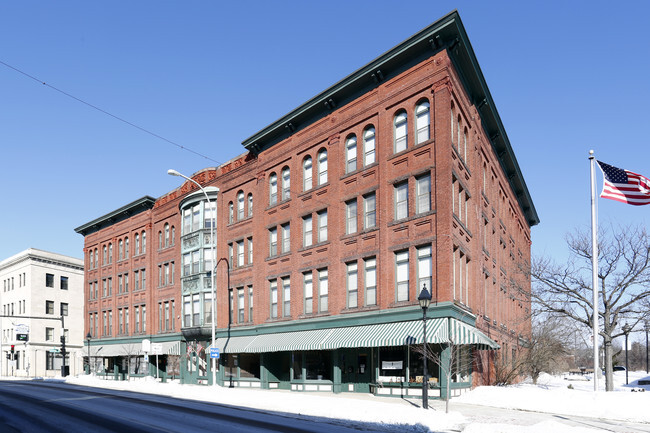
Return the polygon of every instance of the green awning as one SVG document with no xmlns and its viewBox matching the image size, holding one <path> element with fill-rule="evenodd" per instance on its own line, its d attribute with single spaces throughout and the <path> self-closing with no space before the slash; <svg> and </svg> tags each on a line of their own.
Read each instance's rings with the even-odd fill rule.
<svg viewBox="0 0 650 433">
<path fill-rule="evenodd" d="M 475 327 L 459 321 L 455 319 L 450 319 L 450 328 L 451 340 L 454 344 L 461 345 L 467 345 L 478 346 L 477 348 L 481 350 L 500 349 L 499 345 L 488 337 Z"/>
<path fill-rule="evenodd" d="M 424 340 L 422 320 L 403 322 L 397 322 L 358 326 L 264 334 L 249 336 L 227 337 L 219 337 L 215 343 L 222 353 L 260 353 L 288 351 L 332 350 L 341 348 L 402 346 L 413 344 L 422 344 Z M 499 349 L 498 345 L 473 326 L 452 318 L 427 319 L 427 341 L 431 343 L 445 344 L 451 342 L 457 345 L 471 345 L 476 346 L 480 349 Z"/>
</svg>

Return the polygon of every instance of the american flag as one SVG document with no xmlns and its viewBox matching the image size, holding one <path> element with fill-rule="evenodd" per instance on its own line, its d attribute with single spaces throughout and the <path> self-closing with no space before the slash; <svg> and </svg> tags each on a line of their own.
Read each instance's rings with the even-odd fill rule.
<svg viewBox="0 0 650 433">
<path fill-rule="evenodd" d="M 645 205 L 650 204 L 650 179 L 633 172 L 615 167 L 599 161 L 597 161 L 604 175 L 604 184 L 600 197 L 618 201 L 633 205 Z"/>
</svg>

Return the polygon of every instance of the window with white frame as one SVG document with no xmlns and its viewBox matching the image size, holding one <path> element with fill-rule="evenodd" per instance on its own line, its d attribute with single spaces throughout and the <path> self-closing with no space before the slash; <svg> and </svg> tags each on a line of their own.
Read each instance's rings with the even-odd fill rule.
<svg viewBox="0 0 650 433">
<path fill-rule="evenodd" d="M 290 225 L 291 224 L 287 223 L 281 226 L 282 240 L 282 253 L 286 253 L 290 251 Z"/>
<path fill-rule="evenodd" d="M 186 234 L 191 233 L 191 217 L 192 213 L 191 208 L 187 208 L 183 210 L 183 234 Z"/>
<path fill-rule="evenodd" d="M 463 186 L 458 180 L 455 175 L 452 178 L 452 204 L 453 212 L 456 216 L 460 222 L 467 226 L 468 218 L 467 212 L 468 210 L 469 195 Z"/>
<path fill-rule="evenodd" d="M 453 268 L 452 272 L 453 276 L 453 293 L 454 299 L 466 305 L 468 301 L 468 276 L 469 260 L 466 254 L 458 246 L 454 246 L 453 253 Z"/>
<path fill-rule="evenodd" d="M 304 302 L 304 314 L 313 314 L 313 276 L 311 271 L 310 271 L 303 274 L 303 280 Z"/>
<path fill-rule="evenodd" d="M 364 229 L 367 230 L 376 227 L 376 195 L 373 191 L 373 193 L 368 194 L 363 197 L 364 215 Z"/>
<path fill-rule="evenodd" d="M 425 284 L 430 293 L 432 293 L 432 245 L 417 247 L 417 276 L 418 274 L 417 289 L 418 292 L 422 290 Z"/>
<path fill-rule="evenodd" d="M 327 183 L 328 179 L 328 164 L 327 151 L 323 148 L 318 154 L 318 184 L 323 185 Z"/>
<path fill-rule="evenodd" d="M 167 247 L 170 245 L 170 226 L 167 222 L 164 226 L 164 246 Z"/>
<path fill-rule="evenodd" d="M 416 144 L 420 144 L 430 139 L 430 106 L 428 101 L 424 101 L 417 105 L 415 112 L 416 116 Z"/>
<path fill-rule="evenodd" d="M 291 317 L 290 304 L 290 292 L 291 294 L 290 285 L 290 277 L 287 276 L 282 279 L 283 289 L 282 295 L 283 311 L 283 317 Z"/>
<path fill-rule="evenodd" d="M 346 232 L 346 234 L 352 234 L 357 232 L 357 202 L 356 198 L 345 203 Z"/>
<path fill-rule="evenodd" d="M 253 321 L 253 308 L 254 302 L 253 291 L 253 287 L 249 285 L 248 290 L 248 321 L 251 322 Z"/>
<path fill-rule="evenodd" d="M 394 121 L 394 153 L 398 153 L 407 149 L 407 114 L 405 111 L 401 111 L 395 116 Z"/>
<path fill-rule="evenodd" d="M 365 293 L 365 305 L 377 305 L 377 272 L 376 257 L 364 259 L 365 275 L 364 274 Z"/>
<path fill-rule="evenodd" d="M 409 299 L 409 254 L 408 249 L 404 251 L 396 252 L 395 255 L 396 294 L 396 298 L 397 302 L 408 301 Z"/>
<path fill-rule="evenodd" d="M 248 196 L 248 217 L 252 217 L 253 215 L 253 197 L 252 193 L 249 193 Z"/>
<path fill-rule="evenodd" d="M 328 269 L 322 269 L 318 271 L 319 285 L 319 312 L 328 312 Z"/>
<path fill-rule="evenodd" d="M 427 174 L 421 176 L 416 179 L 416 213 L 420 214 L 428 212 L 431 210 L 431 175 Z"/>
<path fill-rule="evenodd" d="M 376 162 L 375 149 L 375 128 L 371 126 L 367 128 L 364 132 L 363 136 L 364 152 L 364 166 L 368 166 Z"/>
<path fill-rule="evenodd" d="M 123 252 L 123 241 L 121 238 L 118 243 L 118 260 L 123 260 L 124 257 Z"/>
<path fill-rule="evenodd" d="M 191 273 L 194 274 L 201 272 L 200 265 L 200 252 L 198 251 L 194 251 L 191 253 L 192 259 L 192 268 Z"/>
<path fill-rule="evenodd" d="M 277 203 L 278 190 L 278 186 L 277 175 L 273 172 L 269 177 L 269 203 L 271 207 Z"/>
<path fill-rule="evenodd" d="M 357 139 L 355 135 L 352 135 L 347 138 L 345 148 L 346 146 L 346 156 L 345 158 L 346 162 L 346 166 L 345 173 L 351 173 L 357 169 Z"/>
<path fill-rule="evenodd" d="M 328 221 L 327 213 L 327 209 L 317 213 L 318 217 L 318 242 L 326 242 L 328 234 L 327 233 L 327 219 Z"/>
<path fill-rule="evenodd" d="M 252 237 L 250 237 L 247 239 L 248 255 L 248 264 L 252 264 L 253 262 L 253 241 Z"/>
<path fill-rule="evenodd" d="M 278 254 L 277 245 L 277 228 L 273 228 L 269 229 L 269 256 L 272 257 L 276 256 Z"/>
<path fill-rule="evenodd" d="M 313 223 L 311 214 L 303 217 L 303 247 L 310 247 L 313 243 L 312 235 L 313 229 Z"/>
<path fill-rule="evenodd" d="M 278 318 L 278 294 L 277 281 L 278 280 L 274 279 L 270 281 L 270 314 L 271 318 Z"/>
<path fill-rule="evenodd" d="M 346 264 L 346 277 L 347 299 L 347 308 L 357 308 L 358 304 L 358 266 L 357 262 L 351 262 Z"/>
<path fill-rule="evenodd" d="M 242 240 L 237 242 L 237 266 L 240 267 L 244 266 L 244 260 L 245 256 L 244 247 L 244 241 Z"/>
<path fill-rule="evenodd" d="M 125 243 L 125 258 L 129 258 L 129 239 L 127 236 L 124 241 Z"/>
<path fill-rule="evenodd" d="M 303 191 L 309 191 L 312 187 L 312 158 L 308 156 L 303 160 Z"/>
<path fill-rule="evenodd" d="M 142 254 L 145 254 L 146 252 L 146 233 L 144 230 L 141 235 L 142 249 Z"/>
<path fill-rule="evenodd" d="M 200 217 L 201 209 L 200 204 L 198 204 L 192 207 L 192 230 L 193 232 L 199 230 L 200 226 Z"/>
<path fill-rule="evenodd" d="M 228 223 L 231 224 L 234 222 L 234 205 L 232 201 L 228 203 Z"/>
<path fill-rule="evenodd" d="M 394 185 L 394 192 L 395 214 L 395 219 L 398 220 L 408 217 L 408 183 L 407 181 Z"/>
<path fill-rule="evenodd" d="M 140 237 L 138 233 L 136 233 L 135 236 L 135 255 L 141 254 L 140 253 Z"/>
<path fill-rule="evenodd" d="M 216 201 L 211 201 L 209 202 L 205 202 L 204 217 L 204 229 L 211 229 L 214 221 L 216 227 Z"/>
<path fill-rule="evenodd" d="M 212 322 L 212 293 L 210 292 L 206 292 L 204 293 L 203 294 L 203 315 L 204 319 L 202 323 L 207 324 Z"/>
<path fill-rule="evenodd" d="M 237 289 L 237 297 L 238 319 L 238 323 L 244 323 L 245 319 L 244 291 L 243 287 Z"/>
<path fill-rule="evenodd" d="M 290 197 L 290 171 L 289 167 L 285 167 L 282 171 L 282 200 L 288 200 Z"/>
<path fill-rule="evenodd" d="M 239 220 L 243 220 L 245 215 L 244 210 L 245 203 L 243 191 L 239 191 L 237 195 L 237 219 Z"/>
</svg>

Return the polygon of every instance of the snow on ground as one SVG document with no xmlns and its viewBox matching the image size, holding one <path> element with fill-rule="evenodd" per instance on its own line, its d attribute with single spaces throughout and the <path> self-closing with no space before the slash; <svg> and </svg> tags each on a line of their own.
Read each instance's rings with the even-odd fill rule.
<svg viewBox="0 0 650 433">
<path fill-rule="evenodd" d="M 543 432 L 566 433 L 588 433 L 596 430 L 579 427 L 571 427 L 555 421 L 548 421 L 531 425 L 517 424 L 516 411 L 503 422 L 487 422 L 479 417 L 471 418 L 454 411 L 454 403 L 464 403 L 503 408 L 593 417 L 613 420 L 650 423 L 650 412 L 644 409 L 650 406 L 650 392 L 631 392 L 642 389 L 650 391 L 650 386 L 638 386 L 638 380 L 646 377 L 645 373 L 629 372 L 630 386 L 625 386 L 625 372 L 615 372 L 615 392 L 604 393 L 604 376 L 601 382 L 603 391 L 593 392 L 593 383 L 588 376 L 570 375 L 553 376 L 543 375 L 536 386 L 529 382 L 506 387 L 479 387 L 450 401 L 450 414 L 444 413 L 444 405 L 432 400 L 428 411 L 421 409 L 419 400 L 408 401 L 396 398 L 378 397 L 367 394 L 302 393 L 277 390 L 265 390 L 159 383 L 153 380 L 127 381 L 121 382 L 102 380 L 92 376 L 69 377 L 65 381 L 75 384 L 141 392 L 248 407 L 265 410 L 293 413 L 303 415 L 396 425 L 402 425 L 401 431 L 408 433 L 462 431 L 468 433 L 539 433 Z"/>
</svg>

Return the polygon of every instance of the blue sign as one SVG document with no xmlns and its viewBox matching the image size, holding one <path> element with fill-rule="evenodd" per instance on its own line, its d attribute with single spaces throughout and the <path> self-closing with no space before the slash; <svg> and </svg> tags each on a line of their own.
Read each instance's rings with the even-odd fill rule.
<svg viewBox="0 0 650 433">
<path fill-rule="evenodd" d="M 220 355 L 220 351 L 219 348 L 210 348 L 210 358 L 214 358 L 219 359 Z"/>
</svg>

